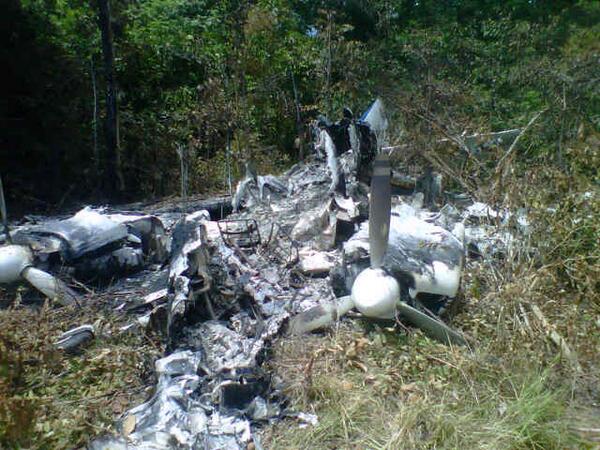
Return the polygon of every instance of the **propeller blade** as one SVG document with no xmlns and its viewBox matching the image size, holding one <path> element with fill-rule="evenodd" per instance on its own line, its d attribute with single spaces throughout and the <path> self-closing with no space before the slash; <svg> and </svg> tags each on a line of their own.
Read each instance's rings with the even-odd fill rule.
<svg viewBox="0 0 600 450">
<path fill-rule="evenodd" d="M 406 303 L 400 300 L 397 305 L 397 311 L 410 322 L 422 330 L 431 337 L 447 344 L 467 345 L 467 340 L 462 334 L 440 321 L 410 306 Z"/>
<path fill-rule="evenodd" d="M 1 175 L 0 177 L 0 215 L 8 243 L 13 243 L 9 232 L 8 224 L 8 220 L 5 200 Z"/>
<path fill-rule="evenodd" d="M 334 302 L 316 306 L 300 313 L 290 319 L 288 331 L 290 335 L 299 335 L 307 333 L 317 329 L 323 328 L 331 325 L 353 308 L 354 306 L 351 296 L 345 296 L 336 299 Z"/>
<path fill-rule="evenodd" d="M 388 154 L 380 153 L 375 159 L 373 163 L 373 172 L 371 184 L 370 210 L 369 217 L 369 231 L 370 253 L 371 268 L 376 268 L 381 267 L 388 245 L 391 211 L 391 168 Z"/>
<path fill-rule="evenodd" d="M 65 306 L 78 302 L 78 297 L 77 293 L 67 286 L 64 282 L 48 273 L 31 266 L 28 266 L 22 272 L 22 276 L 37 289 L 49 298 L 56 301 Z"/>
</svg>

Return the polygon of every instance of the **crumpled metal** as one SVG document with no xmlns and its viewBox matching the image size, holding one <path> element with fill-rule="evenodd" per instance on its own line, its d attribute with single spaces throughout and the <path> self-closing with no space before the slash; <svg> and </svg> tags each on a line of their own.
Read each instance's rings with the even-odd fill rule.
<svg viewBox="0 0 600 450">
<path fill-rule="evenodd" d="M 173 338 L 170 355 L 155 362 L 158 381 L 155 394 L 145 403 L 127 412 L 122 418 L 122 423 L 131 415 L 135 416 L 135 428 L 125 439 L 130 449 L 163 448 L 202 448 L 245 449 L 254 439 L 254 425 L 284 416 L 277 392 L 273 387 L 271 376 L 262 369 L 266 346 L 278 335 L 289 316 L 326 300 L 333 300 L 333 294 L 327 279 L 303 279 L 301 285 L 292 275 L 295 269 L 272 257 L 267 247 L 244 253 L 226 245 L 218 234 L 205 234 L 202 230 L 209 227 L 207 216 L 199 215 L 194 218 L 187 216 L 176 225 L 173 234 L 168 289 L 170 322 Z M 236 293 L 236 301 L 232 304 L 233 314 L 186 325 L 193 313 L 192 303 L 196 287 L 193 282 L 197 274 L 196 256 L 200 251 L 211 255 L 208 262 L 214 282 L 213 299 L 218 302 L 218 291 L 225 286 Z M 259 204 L 230 218 L 254 217 L 261 227 L 261 236 L 269 236 L 271 224 L 276 223 L 283 229 L 291 229 L 291 225 L 302 213 L 301 207 L 291 206 L 295 202 L 301 202 L 304 194 L 308 203 L 315 205 L 321 204 L 323 190 L 327 191 L 326 178 L 317 176 L 315 184 L 296 194 L 296 198 L 283 197 L 276 204 L 282 208 L 274 211 L 269 204 Z M 305 174 L 302 169 L 287 179 L 298 182 Z M 340 200 L 349 210 L 348 215 L 354 215 L 353 203 Z M 271 233 L 271 239 L 282 239 L 285 233 L 278 235 Z M 283 204 L 290 205 L 295 218 Z"/>
<path fill-rule="evenodd" d="M 266 242 L 246 251 L 224 244 L 218 232 L 218 227 L 205 216 L 199 215 L 194 218 L 188 217 L 174 227 L 168 290 L 170 318 L 176 316 L 182 320 L 172 320 L 174 334 L 168 355 L 156 362 L 157 384 L 155 394 L 145 403 L 127 412 L 121 420 L 135 414 L 136 429 L 124 438 L 130 449 L 171 448 L 194 449 L 198 448 L 244 449 L 255 440 L 255 429 L 263 422 L 285 417 L 294 417 L 307 423 L 317 423 L 316 416 L 288 412 L 282 407 L 275 382 L 263 367 L 267 345 L 280 334 L 289 317 L 319 305 L 334 303 L 334 279 L 347 284 L 361 269 L 361 264 L 368 264 L 368 245 L 363 238 L 367 227 L 361 226 L 347 245 L 354 246 L 354 254 L 348 248 L 345 262 L 341 246 L 335 246 L 335 238 L 327 241 L 327 260 L 337 265 L 330 275 L 321 277 L 306 276 L 296 267 L 282 263 L 281 259 L 275 258 Z M 349 198 L 329 196 L 330 179 L 324 162 L 312 161 L 296 165 L 278 179 L 287 182 L 289 195 L 267 201 L 263 199 L 230 216 L 231 220 L 248 219 L 256 221 L 263 241 L 269 236 L 276 241 L 291 235 L 291 240 L 302 239 L 305 246 L 317 252 L 323 238 L 333 223 L 344 221 L 354 228 L 364 217 L 366 194 L 351 171 L 355 155 L 350 151 L 338 157 L 341 170 L 346 171 Z M 463 219 L 459 208 L 433 213 L 426 210 L 395 208 L 391 226 L 411 215 L 426 223 L 430 232 L 425 247 L 414 239 L 395 244 L 393 231 L 390 256 L 407 271 L 423 268 L 423 259 L 433 255 L 451 265 L 462 265 L 463 247 L 450 230 Z M 198 275 L 194 259 L 199 252 L 209 255 L 208 267 L 213 280 L 210 293 L 214 301 L 223 303 L 218 316 L 210 320 L 194 318 L 193 297 L 198 285 L 193 282 Z M 318 226 L 303 227 L 302 234 L 291 231 L 314 212 Z M 344 263 L 354 272 L 336 272 Z M 282 233 L 273 233 L 274 223 Z M 123 436 L 113 442 L 123 442 Z"/>
</svg>

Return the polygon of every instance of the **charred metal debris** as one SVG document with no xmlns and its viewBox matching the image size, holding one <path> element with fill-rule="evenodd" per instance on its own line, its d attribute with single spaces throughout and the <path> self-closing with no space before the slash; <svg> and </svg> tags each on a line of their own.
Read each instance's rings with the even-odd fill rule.
<svg viewBox="0 0 600 450">
<path fill-rule="evenodd" d="M 5 234 L 0 237 L 0 284 L 8 286 L 27 281 L 46 296 L 68 305 L 87 300 L 73 279 L 115 295 L 115 308 L 132 317 L 121 332 L 135 332 L 138 327 L 159 329 L 167 341 L 167 354 L 155 363 L 158 384 L 151 399 L 125 413 L 118 421 L 119 436 L 101 438 L 89 444 L 92 449 L 122 448 L 137 449 L 246 449 L 250 443 L 261 449 L 255 430 L 261 424 L 286 417 L 313 423 L 318 418 L 286 409 L 282 380 L 264 370 L 270 343 L 284 333 L 303 333 L 331 325 L 353 307 L 370 316 L 354 290 L 356 278 L 373 263 L 370 246 L 386 255 L 374 265 L 399 286 L 392 313 L 379 318 L 408 321 L 441 340 L 464 344 L 469 340 L 443 323 L 439 317 L 458 292 L 467 251 L 474 257 L 493 258 L 507 255 L 518 233 L 528 233 L 525 215 L 499 211 L 465 197 L 446 195 L 447 203 L 435 210 L 425 210 L 418 180 L 404 180 L 401 174 L 390 174 L 393 194 L 387 214 L 389 236 L 383 244 L 370 238 L 369 227 L 382 227 L 381 223 L 369 221 L 369 185 L 373 172 L 373 161 L 387 142 L 387 122 L 382 102 L 378 100 L 357 120 L 348 108 L 336 124 L 321 117 L 314 125 L 314 154 L 280 176 L 258 175 L 250 162 L 229 206 L 218 200 L 208 209 L 193 210 L 195 205 L 179 210 L 159 208 L 143 213 L 86 208 L 63 220 L 35 219 L 13 227 L 9 235 L 4 213 Z M 92 326 L 85 325 L 57 337 L 56 346 L 72 352 L 96 336 Z M 499 232 L 498 223 L 512 217 L 518 228 Z M 117 294 L 134 286 L 141 295 L 123 300 Z M 429 174 L 431 180 L 439 180 L 439 174 Z"/>
</svg>

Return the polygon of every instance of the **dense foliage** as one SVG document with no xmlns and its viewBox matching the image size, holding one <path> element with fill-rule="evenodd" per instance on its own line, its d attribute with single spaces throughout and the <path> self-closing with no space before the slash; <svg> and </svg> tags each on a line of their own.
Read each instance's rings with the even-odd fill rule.
<svg viewBox="0 0 600 450">
<path fill-rule="evenodd" d="M 432 123 L 443 124 L 446 132 L 483 131 L 523 126 L 535 112 L 545 111 L 525 149 L 528 157 L 545 157 L 566 169 L 567 147 L 581 126 L 597 131 L 600 126 L 600 104 L 597 78 L 600 6 L 594 1 L 386 0 L 359 1 L 351 0 L 260 0 L 249 2 L 237 0 L 115 0 L 111 1 L 119 111 L 119 164 L 126 180 L 118 197 L 139 198 L 179 193 L 178 147 L 191 154 L 191 193 L 225 188 L 227 163 L 232 160 L 234 177 L 239 173 L 239 162 L 249 156 L 257 160 L 260 169 L 269 170 L 296 159 L 306 133 L 305 123 L 319 111 L 335 116 L 344 104 L 360 112 L 376 94 L 384 96 L 399 128 L 395 139 L 415 142 L 436 131 Z M 3 46 L 0 59 L 6 70 L 0 113 L 2 125 L 0 163 L 10 205 L 51 209 L 78 200 L 108 200 L 101 181 L 108 176 L 104 135 L 105 85 L 96 2 L 73 0 L 6 0 L 2 19 Z"/>
</svg>

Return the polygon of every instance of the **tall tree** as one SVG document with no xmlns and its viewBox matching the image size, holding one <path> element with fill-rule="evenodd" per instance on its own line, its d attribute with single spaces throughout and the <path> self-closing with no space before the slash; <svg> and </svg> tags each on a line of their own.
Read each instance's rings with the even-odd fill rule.
<svg viewBox="0 0 600 450">
<path fill-rule="evenodd" d="M 124 181 L 121 169 L 119 149 L 118 128 L 118 113 L 116 80 L 114 74 L 114 59 L 113 42 L 111 22 L 110 5 L 108 0 L 98 0 L 99 24 L 101 34 L 102 48 L 106 86 L 106 121 L 105 125 L 106 139 L 106 155 L 104 179 L 104 184 L 105 194 L 112 196 L 124 190 Z"/>
</svg>

